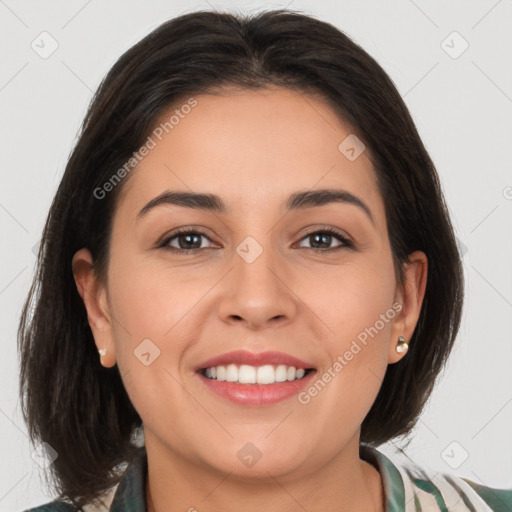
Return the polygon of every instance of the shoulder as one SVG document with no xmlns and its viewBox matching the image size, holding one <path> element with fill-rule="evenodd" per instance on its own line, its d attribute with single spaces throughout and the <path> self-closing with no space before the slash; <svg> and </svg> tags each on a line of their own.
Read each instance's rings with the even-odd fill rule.
<svg viewBox="0 0 512 512">
<path fill-rule="evenodd" d="M 410 492 L 411 498 L 415 505 L 437 507 L 441 510 L 448 510 L 458 512 L 477 510 L 484 512 L 512 512 L 512 489 L 500 489 L 479 484 L 467 478 L 451 474 L 428 467 L 421 467 L 413 463 L 401 465 L 400 470 Z M 431 510 L 438 510 L 436 507 Z"/>
<path fill-rule="evenodd" d="M 116 483 L 102 498 L 104 502 L 99 504 L 88 503 L 80 509 L 67 502 L 57 498 L 50 502 L 37 506 L 37 507 L 24 510 L 23 512 L 105 512 L 109 511 L 114 496 L 118 487 Z"/>
<path fill-rule="evenodd" d="M 22 512 L 76 512 L 77 509 L 70 504 L 60 500 L 55 500 L 39 506 L 33 508 L 27 509 Z"/>
<path fill-rule="evenodd" d="M 465 478 L 459 478 L 468 484 L 482 500 L 484 500 L 486 504 L 490 506 L 491 510 L 502 512 L 512 512 L 512 488 L 506 489 L 497 488 L 485 486 L 477 483 Z"/>
<path fill-rule="evenodd" d="M 111 491 L 105 496 L 106 504 L 104 505 L 85 504 L 81 509 L 79 509 L 67 502 L 57 499 L 52 501 L 23 511 L 24 512 L 108 512 L 114 494 L 117 487 L 117 485 L 111 489 Z"/>
<path fill-rule="evenodd" d="M 388 504 L 388 510 L 392 512 L 398 511 L 405 512 L 421 510 L 460 512 L 476 511 L 481 512 L 512 512 L 512 488 L 504 489 L 492 487 L 477 483 L 467 478 L 450 474 L 433 468 L 420 466 L 410 459 L 394 456 L 386 456 L 381 452 L 374 449 L 375 459 L 383 478 Z"/>
<path fill-rule="evenodd" d="M 135 453 L 132 462 L 125 467 L 120 481 L 107 491 L 97 502 L 84 505 L 79 509 L 70 503 L 57 498 L 50 502 L 22 511 L 25 512 L 100 512 L 132 510 L 145 510 L 145 481 L 147 470 L 147 456 L 144 446 Z"/>
</svg>

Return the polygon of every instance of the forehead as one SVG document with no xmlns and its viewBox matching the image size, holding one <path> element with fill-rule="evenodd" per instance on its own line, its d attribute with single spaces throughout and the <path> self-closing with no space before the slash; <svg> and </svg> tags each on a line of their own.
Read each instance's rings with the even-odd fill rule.
<svg viewBox="0 0 512 512">
<path fill-rule="evenodd" d="M 120 204 L 134 217 L 147 201 L 167 190 L 175 190 L 212 193 L 221 196 L 229 207 L 249 213 L 274 204 L 282 208 L 287 198 L 296 191 L 320 188 L 342 188 L 365 199 L 371 206 L 376 217 L 383 213 L 383 205 L 369 157 L 365 150 L 354 160 L 346 157 L 344 140 L 352 141 L 354 135 L 349 126 L 344 123 L 324 101 L 301 92 L 280 88 L 261 90 L 234 90 L 220 94 L 202 94 L 177 102 L 160 115 L 149 135 L 152 147 L 133 171 L 124 188 Z"/>
</svg>

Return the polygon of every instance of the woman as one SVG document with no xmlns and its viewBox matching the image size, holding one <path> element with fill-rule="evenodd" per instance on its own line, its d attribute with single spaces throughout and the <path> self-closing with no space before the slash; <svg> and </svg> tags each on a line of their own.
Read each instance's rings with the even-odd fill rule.
<svg viewBox="0 0 512 512">
<path fill-rule="evenodd" d="M 93 100 L 46 221 L 36 276 L 20 320 L 22 406 L 33 442 L 46 446 L 60 499 L 32 510 L 101 510 L 158 512 L 172 510 L 309 510 L 391 511 L 434 510 L 512 510 L 512 490 L 492 489 L 467 480 L 392 462 L 375 447 L 412 430 L 451 351 L 460 323 L 463 299 L 462 265 L 437 175 L 405 105 L 388 76 L 370 56 L 332 25 L 292 11 L 278 10 L 247 17 L 201 10 L 164 23 L 123 55 L 107 75 Z"/>
</svg>

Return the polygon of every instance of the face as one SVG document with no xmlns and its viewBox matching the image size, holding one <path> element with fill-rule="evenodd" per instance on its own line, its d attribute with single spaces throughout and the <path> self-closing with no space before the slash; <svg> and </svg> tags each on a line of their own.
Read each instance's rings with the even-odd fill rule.
<svg viewBox="0 0 512 512">
<path fill-rule="evenodd" d="M 398 286 L 394 272 L 384 206 L 367 152 L 357 145 L 351 131 L 321 100 L 292 91 L 275 88 L 262 91 L 233 91 L 220 95 L 197 95 L 197 104 L 160 138 L 127 179 L 115 213 L 106 286 L 98 285 L 90 272 L 80 271 L 81 262 L 92 261 L 86 248 L 74 255 L 75 274 L 98 348 L 107 348 L 104 366 L 118 365 L 127 391 L 144 424 L 147 448 L 205 468 L 248 476 L 305 474 L 315 471 L 337 456 L 341 457 L 346 446 L 358 446 L 360 427 L 378 392 L 387 367 L 405 356 L 395 351 L 398 336 L 410 339 L 418 317 L 425 286 L 426 262 L 423 253 L 414 253 L 405 271 L 406 287 Z M 264 401 L 247 398 L 255 385 L 224 382 L 212 385 L 195 370 L 209 359 L 238 349 L 256 354 L 274 350 L 307 362 L 304 381 L 265 385 Z M 216 195 L 225 208 L 200 208 L 193 204 L 165 202 L 143 208 L 166 191 Z M 340 193 L 336 201 L 317 195 L 302 201 L 297 194 L 312 193 L 327 189 Z M 262 458 L 253 466 L 246 462 L 251 454 Z M 164 122 L 172 115 L 174 108 L 159 119 Z"/>
</svg>

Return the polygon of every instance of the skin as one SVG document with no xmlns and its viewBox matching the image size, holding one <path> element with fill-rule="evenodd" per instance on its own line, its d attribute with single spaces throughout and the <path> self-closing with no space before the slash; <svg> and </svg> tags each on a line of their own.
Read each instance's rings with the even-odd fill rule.
<svg viewBox="0 0 512 512">
<path fill-rule="evenodd" d="M 411 338 L 419 316 L 427 278 L 426 254 L 416 251 L 404 267 L 406 284 L 400 287 L 394 273 L 383 202 L 367 152 L 350 162 L 337 147 L 352 132 L 322 100 L 281 88 L 256 91 L 227 90 L 220 96 L 198 94 L 198 105 L 146 156 L 124 186 L 114 218 L 107 282 L 102 284 L 93 273 L 91 253 L 84 247 L 72 258 L 76 283 L 86 308 L 97 348 L 107 351 L 100 361 L 106 368 L 117 364 L 129 396 L 143 421 L 148 461 L 147 503 L 149 511 L 183 510 L 256 512 L 265 509 L 282 512 L 338 510 L 384 511 L 382 478 L 374 467 L 359 458 L 360 426 L 375 399 L 388 366 L 407 356 L 396 352 L 397 337 Z M 273 405 L 250 407 L 235 405 L 211 392 L 194 373 L 194 366 L 214 356 L 236 349 L 283 351 L 314 364 L 320 377 L 363 331 L 398 302 L 402 308 L 307 405 L 300 403 L 295 396 Z M 217 193 L 231 209 L 224 214 L 170 205 L 159 206 L 137 221 L 136 216 L 143 206 L 165 190 Z M 290 193 L 322 188 L 342 188 L 359 197 L 370 209 L 375 223 L 356 205 L 340 202 L 285 213 L 284 206 Z M 207 234 L 191 244 L 196 252 L 181 255 L 155 246 L 178 227 L 199 226 Z M 159 348 L 161 355 L 146 367 L 132 352 L 148 337 Z M 235 248 L 249 235 L 264 249 L 252 264 L 239 256 Z M 263 456 L 255 465 L 246 468 L 236 454 L 248 441 L 257 446 Z M 334 236 L 323 245 L 310 234 L 331 226 L 354 242 L 354 249 L 346 246 Z M 175 248 L 188 247 L 180 236 L 168 242 Z"/>
</svg>

